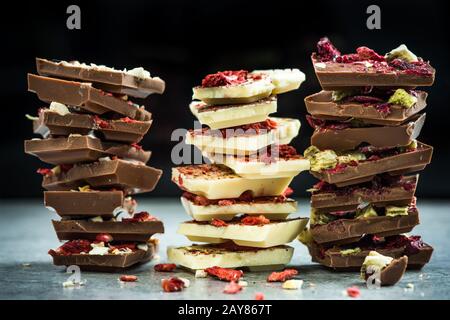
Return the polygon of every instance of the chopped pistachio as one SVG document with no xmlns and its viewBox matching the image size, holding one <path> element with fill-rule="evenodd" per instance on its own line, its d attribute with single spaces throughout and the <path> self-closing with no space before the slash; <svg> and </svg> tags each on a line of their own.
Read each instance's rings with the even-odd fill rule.
<svg viewBox="0 0 450 320">
<path fill-rule="evenodd" d="M 336 219 L 332 216 L 324 213 L 318 213 L 315 208 L 311 208 L 310 215 L 310 225 L 322 225 L 327 224 L 334 220 Z"/>
<path fill-rule="evenodd" d="M 337 159 L 339 163 L 348 163 L 353 161 L 357 161 L 366 160 L 366 156 L 363 153 L 355 151 L 353 152 L 352 152 L 338 156 Z"/>
<path fill-rule="evenodd" d="M 406 206 L 402 207 L 392 206 L 386 206 L 385 211 L 385 215 L 391 217 L 393 217 L 403 215 L 408 215 L 408 207 Z"/>
<path fill-rule="evenodd" d="M 302 244 L 307 245 L 313 242 L 312 234 L 311 233 L 309 228 L 306 228 L 299 234 L 298 239 Z"/>
<path fill-rule="evenodd" d="M 337 165 L 338 162 L 336 153 L 332 150 L 325 150 L 317 153 L 316 153 L 308 158 L 307 156 L 307 158 L 310 162 L 310 168 L 313 172 L 314 171 L 318 172 L 322 170 L 333 168 Z"/>
<path fill-rule="evenodd" d="M 388 100 L 388 103 L 404 106 L 404 107 L 409 108 L 413 106 L 417 101 L 416 97 L 408 93 L 406 90 L 402 89 L 397 89 L 394 93 Z"/>
<path fill-rule="evenodd" d="M 357 211 L 356 214 L 356 218 L 359 219 L 373 217 L 379 216 L 378 215 L 376 211 L 373 207 L 369 205 L 363 209 Z"/>
<path fill-rule="evenodd" d="M 321 151 L 316 147 L 312 145 L 311 146 L 307 148 L 304 152 L 304 157 L 309 158 L 313 156 L 317 153 Z"/>
<path fill-rule="evenodd" d="M 88 219 L 93 222 L 103 222 L 103 220 L 102 216 L 98 216 Z"/>
<path fill-rule="evenodd" d="M 29 115 L 30 114 L 25 114 L 26 119 L 34 121 L 39 119 L 38 117 Z"/>
<path fill-rule="evenodd" d="M 349 249 L 341 250 L 340 252 L 341 256 L 344 256 L 355 255 L 361 252 L 361 249 L 358 247 Z"/>
<path fill-rule="evenodd" d="M 86 186 L 78 187 L 78 188 L 80 192 L 87 192 L 91 191 L 90 186 L 91 185 L 84 185 Z"/>
<path fill-rule="evenodd" d="M 376 271 L 374 269 L 381 271 L 383 269 L 392 262 L 393 258 L 391 257 L 386 256 L 382 255 L 375 251 L 370 251 L 368 255 L 366 257 L 362 265 L 360 273 L 361 279 L 365 279 L 365 275 L 367 270 L 370 265 L 372 269 L 372 271 Z"/>
<path fill-rule="evenodd" d="M 52 169 L 51 170 L 54 175 L 59 175 L 61 172 L 61 167 L 58 165 L 56 166 Z"/>
<path fill-rule="evenodd" d="M 353 90 L 337 90 L 332 92 L 332 100 L 336 102 L 340 101 L 345 98 L 354 94 L 355 94 L 355 91 Z"/>
<path fill-rule="evenodd" d="M 408 49 L 406 45 L 402 44 L 400 46 L 394 49 L 385 55 L 385 57 L 387 61 L 391 61 L 395 59 L 399 59 L 403 60 L 407 62 L 414 62 L 418 61 L 418 60 L 417 56 Z"/>
</svg>

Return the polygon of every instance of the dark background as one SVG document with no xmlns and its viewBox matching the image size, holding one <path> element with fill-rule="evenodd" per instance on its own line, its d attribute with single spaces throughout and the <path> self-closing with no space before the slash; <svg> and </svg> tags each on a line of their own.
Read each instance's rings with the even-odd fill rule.
<svg viewBox="0 0 450 320">
<path fill-rule="evenodd" d="M 434 160 L 421 175 L 418 195 L 445 198 L 450 196 L 448 166 L 450 162 L 449 137 L 449 41 L 447 32 L 449 8 L 447 1 L 291 1 L 278 0 L 270 2 L 252 1 L 127 1 L 59 1 L 11 2 L 1 10 L 1 104 L 2 114 L 1 157 L 2 179 L 0 185 L 1 198 L 41 196 L 41 176 L 35 173 L 37 167 L 46 167 L 38 159 L 23 153 L 23 140 L 33 138 L 31 122 L 24 118 L 25 113 L 34 114 L 42 104 L 34 94 L 27 92 L 26 72 L 35 72 L 34 57 L 40 57 L 91 62 L 120 68 L 142 66 L 166 81 L 166 91 L 162 96 L 152 95 L 146 102 L 155 119 L 153 126 L 141 144 L 154 152 L 149 164 L 164 169 L 165 174 L 152 196 L 174 196 L 180 193 L 170 181 L 170 150 L 177 142 L 169 142 L 173 128 L 192 128 L 194 119 L 188 108 L 192 93 L 191 87 L 199 83 L 205 74 L 223 70 L 297 67 L 306 74 L 307 80 L 298 91 L 282 95 L 279 99 L 277 116 L 297 117 L 303 124 L 299 137 L 292 143 L 301 151 L 308 147 L 311 130 L 305 122 L 304 97 L 320 90 L 309 59 L 317 41 L 322 36 L 327 35 L 343 53 L 353 52 L 356 47 L 366 45 L 384 54 L 404 42 L 416 54 L 430 61 L 437 70 L 435 86 L 426 89 L 429 93 L 427 119 L 420 140 L 435 146 Z M 366 7 L 371 4 L 378 4 L 381 8 L 382 29 L 370 31 L 366 27 Z M 69 4 L 78 4 L 81 8 L 81 30 L 67 30 L 66 25 L 66 9 Z M 305 172 L 295 179 L 293 186 L 298 196 L 306 196 L 305 190 L 315 181 Z"/>
</svg>

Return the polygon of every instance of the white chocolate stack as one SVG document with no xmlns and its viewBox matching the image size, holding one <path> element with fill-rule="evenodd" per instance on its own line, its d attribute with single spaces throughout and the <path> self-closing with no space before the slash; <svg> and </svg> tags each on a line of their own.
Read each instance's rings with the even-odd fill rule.
<svg viewBox="0 0 450 320">
<path fill-rule="evenodd" d="M 294 177 L 303 171 L 309 170 L 309 161 L 298 155 L 293 147 L 287 145 L 299 133 L 300 123 L 297 119 L 268 117 L 277 110 L 277 94 L 297 89 L 306 77 L 297 69 L 282 70 L 244 71 L 227 71 L 209 75 L 202 80 L 202 86 L 193 88 L 195 101 L 190 104 L 190 109 L 204 127 L 187 132 L 185 142 L 196 146 L 211 163 L 172 168 L 172 180 L 184 191 L 181 201 L 187 213 L 193 220 L 182 223 L 177 232 L 184 235 L 191 241 L 204 244 L 168 249 L 169 260 L 188 269 L 197 270 L 215 266 L 230 268 L 247 268 L 254 270 L 281 268 L 292 260 L 293 248 L 285 245 L 294 240 L 305 227 L 308 218 L 286 218 L 297 211 L 297 202 L 287 197 L 293 191 L 288 187 Z"/>
</svg>

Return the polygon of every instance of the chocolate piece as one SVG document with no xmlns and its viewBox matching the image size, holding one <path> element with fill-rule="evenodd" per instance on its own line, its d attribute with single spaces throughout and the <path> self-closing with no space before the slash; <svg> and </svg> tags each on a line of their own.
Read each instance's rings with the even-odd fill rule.
<svg viewBox="0 0 450 320">
<path fill-rule="evenodd" d="M 350 87 L 366 87 L 366 86 L 403 88 L 422 86 L 430 86 L 434 83 L 435 71 L 429 64 L 430 75 L 422 75 L 413 73 L 408 70 L 401 70 L 389 67 L 386 62 L 378 62 L 370 66 L 363 61 L 359 61 L 354 63 L 340 63 L 332 61 L 321 62 L 315 53 L 311 58 L 316 74 L 321 86 L 325 90 L 336 90 L 347 89 Z"/>
<path fill-rule="evenodd" d="M 388 173 L 392 175 L 397 175 L 409 173 L 422 170 L 431 160 L 433 149 L 431 146 L 419 142 L 416 150 L 385 157 L 378 160 L 358 162 L 356 165 L 351 165 L 347 166 L 338 172 L 334 172 L 329 170 L 323 170 L 320 172 L 310 171 L 311 174 L 318 179 L 323 180 L 331 184 L 335 184 L 339 187 L 370 181 L 375 175 L 383 173 Z"/>
<path fill-rule="evenodd" d="M 391 286 L 396 284 L 401 279 L 405 272 L 408 265 L 408 259 L 407 255 L 402 257 L 398 259 L 395 259 L 387 266 L 381 271 L 380 277 L 380 281 L 382 286 Z"/>
<path fill-rule="evenodd" d="M 400 177 L 399 180 L 395 180 L 391 183 L 382 181 L 384 179 L 388 180 L 390 178 L 377 176 L 369 182 L 359 185 L 355 185 L 339 188 L 337 188 L 332 185 L 328 185 L 322 190 L 315 192 L 311 195 L 311 207 L 328 211 L 342 211 L 355 210 L 363 203 L 367 203 L 377 207 L 382 207 L 388 204 L 396 206 L 406 206 L 410 204 L 414 197 L 419 175 Z M 389 180 L 394 180 L 392 176 Z"/>
<path fill-rule="evenodd" d="M 101 115 L 110 112 L 114 112 L 129 118 L 142 121 L 149 121 L 152 117 L 151 113 L 138 105 L 114 96 L 101 90 L 92 87 L 91 83 L 85 83 L 63 80 L 28 74 L 28 90 L 37 94 L 40 100 L 47 102 L 57 102 L 71 106 L 76 106 L 88 112 Z"/>
<path fill-rule="evenodd" d="M 47 190 L 54 191 L 75 189 L 82 186 L 89 185 L 94 188 L 98 187 L 111 188 L 118 188 L 122 190 L 127 194 L 134 194 L 152 191 L 158 182 L 162 174 L 162 171 L 148 166 L 136 164 L 123 160 L 118 160 L 101 161 L 88 164 L 77 165 L 64 172 L 57 174 L 52 174 L 44 176 L 42 186 Z"/>
<path fill-rule="evenodd" d="M 59 216 L 72 218 L 77 217 L 92 217 L 101 216 L 107 218 L 112 218 L 117 210 L 122 209 L 124 198 L 122 191 L 90 191 L 86 192 L 72 191 L 44 191 L 44 202 L 45 206 L 53 209 Z"/>
<path fill-rule="evenodd" d="M 329 149 L 336 151 L 341 151 L 352 150 L 364 143 L 378 148 L 385 147 L 387 148 L 405 146 L 409 144 L 418 137 L 423 126 L 426 114 L 419 115 L 421 116 L 416 115 L 412 118 L 407 120 L 402 124 L 398 126 L 381 126 L 359 127 L 351 127 L 340 129 L 333 129 L 325 127 L 316 127 L 311 139 L 311 144 L 322 150 Z"/>
<path fill-rule="evenodd" d="M 25 140 L 25 152 L 38 157 L 41 161 L 52 164 L 72 164 L 80 162 L 90 162 L 95 161 L 102 157 L 109 156 L 116 156 L 120 158 L 134 160 L 145 163 L 150 159 L 151 152 L 145 151 L 140 147 L 131 145 L 107 142 L 102 141 L 96 137 L 88 136 L 81 136 L 77 135 L 68 137 L 54 138 L 50 138 L 43 140 Z"/>
<path fill-rule="evenodd" d="M 369 234 L 382 237 L 400 234 L 410 232 L 415 226 L 419 224 L 419 218 L 417 209 L 408 211 L 408 215 L 404 215 L 392 217 L 388 216 L 380 216 L 364 218 L 344 219 L 339 219 L 323 225 L 311 225 L 310 232 L 315 242 L 319 244 L 344 244 L 356 242 L 361 239 L 364 235 Z"/>
<path fill-rule="evenodd" d="M 90 115 L 73 113 L 62 115 L 44 108 L 39 114 L 39 119 L 33 121 L 33 127 L 34 133 L 42 135 L 45 138 L 50 135 L 55 136 L 67 136 L 71 134 L 77 134 L 86 135 L 90 134 L 92 130 L 106 140 L 116 141 L 130 143 L 138 143 L 148 131 L 152 123 L 152 120 L 148 121 L 106 120 L 100 119 Z"/>
<path fill-rule="evenodd" d="M 423 91 L 415 91 L 418 93 L 417 97 L 418 101 L 412 107 L 408 108 L 397 105 L 389 105 L 390 113 L 386 114 L 378 111 L 375 105 L 369 105 L 365 103 L 349 102 L 334 102 L 332 99 L 332 91 L 322 91 L 305 98 L 305 103 L 308 113 L 320 119 L 329 120 L 348 120 L 352 118 L 358 119 L 366 124 L 393 126 L 399 125 L 412 116 L 423 110 L 426 106 L 427 93 Z"/>
<path fill-rule="evenodd" d="M 145 98 L 154 93 L 162 94 L 165 89 L 165 82 L 158 77 L 142 78 L 132 75 L 120 70 L 108 69 L 107 70 L 90 66 L 61 61 L 55 62 L 40 58 L 36 58 L 36 63 L 37 71 L 40 75 L 44 75 L 68 79 L 73 79 L 91 82 L 98 88 L 111 92 L 118 93 L 140 98 Z"/>
<path fill-rule="evenodd" d="M 381 245 L 374 247 L 362 247 L 361 248 L 358 243 L 352 244 L 352 248 L 359 247 L 362 251 L 352 254 L 342 256 L 341 251 L 345 249 L 338 247 L 334 247 L 328 248 L 313 242 L 307 246 L 312 257 L 312 261 L 319 263 L 329 268 L 341 271 L 346 271 L 359 270 L 370 251 L 374 250 L 383 255 L 392 257 L 396 259 L 406 255 L 408 256 L 408 269 L 420 269 L 430 261 L 434 249 L 429 245 L 425 243 L 414 252 L 408 252 L 405 246 L 393 247 L 384 247 Z"/>
<path fill-rule="evenodd" d="M 78 254 L 65 255 L 51 254 L 54 265 L 61 266 L 78 265 L 82 271 L 119 272 L 123 269 L 147 262 L 151 260 L 156 252 L 156 248 L 154 242 L 148 242 L 148 251 L 141 250 L 137 250 L 131 253 L 123 254 L 110 254 L 100 255 Z"/>
<path fill-rule="evenodd" d="M 53 226 L 57 235 L 59 240 L 74 240 L 78 239 L 95 240 L 97 235 L 101 233 L 105 233 L 110 234 L 115 241 L 147 242 L 155 233 L 164 233 L 164 227 L 161 221 L 122 222 L 114 221 L 110 221 L 96 222 L 84 220 L 62 220 L 60 221 L 52 220 Z"/>
</svg>

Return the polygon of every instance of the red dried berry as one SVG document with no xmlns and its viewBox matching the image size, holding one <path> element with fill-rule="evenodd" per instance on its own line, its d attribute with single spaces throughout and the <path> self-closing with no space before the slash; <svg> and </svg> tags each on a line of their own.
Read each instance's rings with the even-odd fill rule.
<svg viewBox="0 0 450 320">
<path fill-rule="evenodd" d="M 100 128 L 109 128 L 110 126 L 109 122 L 100 118 L 99 116 L 95 115 L 93 118 L 96 125 Z"/>
<path fill-rule="evenodd" d="M 235 282 L 236 281 L 232 281 L 226 285 L 223 291 L 224 293 L 229 294 L 235 294 L 241 291 L 242 290 L 242 286 Z"/>
<path fill-rule="evenodd" d="M 137 150 L 143 150 L 142 146 L 140 146 L 140 145 L 136 143 L 132 143 L 131 146 L 135 148 Z"/>
<path fill-rule="evenodd" d="M 176 264 L 170 264 L 166 263 L 168 264 L 157 264 L 154 266 L 154 270 L 158 272 L 173 272 L 175 269 L 176 268 Z"/>
<path fill-rule="evenodd" d="M 212 266 L 214 267 L 207 268 L 206 267 L 205 272 L 211 276 L 217 277 L 219 280 L 228 281 L 237 281 L 244 275 L 243 271 L 239 270 L 232 269 L 219 267 L 217 266 Z"/>
<path fill-rule="evenodd" d="M 39 174 L 41 174 L 43 176 L 49 176 L 53 174 L 53 171 L 51 169 L 47 168 L 40 168 L 35 171 Z"/>
<path fill-rule="evenodd" d="M 97 234 L 95 239 L 97 240 L 95 241 L 101 242 L 108 243 L 113 241 L 113 237 L 109 234 L 105 233 L 99 233 L 101 234 Z"/>
<path fill-rule="evenodd" d="M 259 292 L 258 291 L 255 295 L 255 300 L 265 300 L 265 297 L 263 293 Z"/>
<path fill-rule="evenodd" d="M 270 282 L 283 282 L 294 277 L 294 276 L 298 274 L 298 271 L 294 269 L 285 269 L 284 271 L 278 272 L 273 272 L 268 276 L 267 281 Z"/>
<path fill-rule="evenodd" d="M 220 206 L 226 206 L 235 204 L 235 201 L 231 199 L 221 199 L 223 200 L 219 200 L 217 204 Z"/>
<path fill-rule="evenodd" d="M 347 294 L 349 297 L 356 298 L 360 296 L 360 289 L 354 286 L 347 288 Z"/>
<path fill-rule="evenodd" d="M 133 119 L 132 119 L 128 117 L 122 117 L 124 118 L 120 118 L 119 120 L 126 123 L 137 123 L 140 121 Z"/>
<path fill-rule="evenodd" d="M 292 188 L 288 187 L 284 190 L 284 191 L 282 195 L 285 197 L 288 197 L 292 195 L 294 191 Z"/>
<path fill-rule="evenodd" d="M 345 55 L 341 55 L 343 56 L 336 57 L 335 61 L 339 63 L 351 63 L 355 62 L 360 61 L 360 58 L 358 54 L 347 54 Z"/>
<path fill-rule="evenodd" d="M 330 61 L 341 55 L 340 51 L 336 49 L 329 39 L 326 37 L 322 37 L 317 44 L 317 47 L 318 55 L 321 61 Z"/>
<path fill-rule="evenodd" d="M 270 220 L 264 216 L 262 215 L 258 215 L 260 216 L 246 216 L 242 218 L 240 222 L 245 225 L 262 225 L 269 224 L 270 222 Z"/>
<path fill-rule="evenodd" d="M 145 211 L 141 211 L 143 212 L 136 213 L 130 218 L 122 218 L 122 222 L 128 223 L 137 222 L 156 221 L 158 221 L 158 219 L 147 212 Z"/>
<path fill-rule="evenodd" d="M 184 288 L 184 282 L 180 279 L 176 277 L 172 277 L 167 279 L 162 279 L 161 284 L 164 292 L 175 292 L 182 291 Z"/>
<path fill-rule="evenodd" d="M 381 62 L 386 60 L 385 59 L 384 56 L 381 55 L 374 51 L 374 50 L 364 46 L 357 48 L 357 53 L 360 58 L 360 60 L 368 60 L 377 61 Z"/>
<path fill-rule="evenodd" d="M 119 279 L 121 280 L 119 281 L 126 282 L 133 282 L 137 281 L 138 277 L 134 275 L 121 275 Z"/>
<path fill-rule="evenodd" d="M 212 225 L 216 227 L 225 227 L 229 225 L 224 221 L 220 219 L 215 219 L 215 218 L 209 223 Z"/>
<path fill-rule="evenodd" d="M 248 71 L 244 70 L 237 71 L 228 71 L 218 72 L 214 74 L 208 74 L 202 81 L 202 87 L 213 87 L 230 85 L 234 85 L 246 82 L 247 81 Z"/>
<path fill-rule="evenodd" d="M 50 250 L 53 251 L 48 254 L 67 255 L 85 253 L 89 252 L 91 249 L 91 242 L 87 240 L 72 240 L 65 243 L 56 250 Z"/>
</svg>

